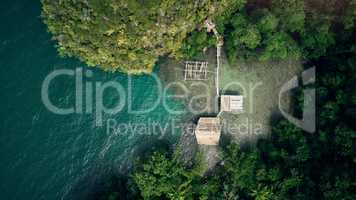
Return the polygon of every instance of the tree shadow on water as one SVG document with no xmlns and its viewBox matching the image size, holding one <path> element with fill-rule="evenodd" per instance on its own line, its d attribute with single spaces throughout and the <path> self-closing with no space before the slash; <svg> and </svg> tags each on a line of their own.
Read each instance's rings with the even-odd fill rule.
<svg viewBox="0 0 356 200">
<path fill-rule="evenodd" d="M 78 180 L 62 199 L 67 200 L 116 200 L 118 199 L 123 200 L 140 199 L 140 194 L 139 196 L 138 190 L 135 185 L 132 181 L 131 177 L 133 169 L 134 163 L 138 164 L 143 161 L 147 159 L 154 151 L 162 151 L 166 152 L 170 150 L 170 141 L 156 137 L 147 137 L 145 140 L 145 144 L 139 146 L 135 149 L 134 156 L 135 160 L 132 160 L 131 167 L 128 167 L 127 171 L 123 172 L 118 170 L 120 166 L 113 166 L 102 164 L 98 164 L 91 169 L 88 173 Z"/>
</svg>

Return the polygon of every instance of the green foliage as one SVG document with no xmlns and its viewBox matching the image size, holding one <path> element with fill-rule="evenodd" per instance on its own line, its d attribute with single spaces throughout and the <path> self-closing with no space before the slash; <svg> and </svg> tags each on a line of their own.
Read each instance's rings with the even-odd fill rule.
<svg viewBox="0 0 356 200">
<path fill-rule="evenodd" d="M 329 48 L 335 44 L 337 31 L 346 33 L 345 38 L 352 32 L 355 22 L 355 14 L 350 0 L 339 2 L 335 0 L 311 3 L 303 0 L 272 0 L 268 3 L 255 5 L 245 0 L 222 0 L 217 2 L 212 0 L 196 2 L 192 1 L 162 0 L 149 1 L 135 0 L 80 0 L 76 1 L 68 0 L 42 0 L 43 7 L 42 16 L 54 38 L 58 43 L 58 49 L 61 55 L 77 57 L 91 66 L 100 66 L 103 70 L 113 71 L 117 70 L 130 73 L 147 73 L 151 72 L 159 56 L 168 56 L 180 59 L 184 57 L 191 58 L 198 56 L 205 49 L 216 44 L 215 38 L 205 32 L 202 27 L 204 21 L 208 16 L 216 23 L 218 31 L 224 35 L 225 46 L 229 60 L 233 63 L 237 58 L 256 58 L 262 61 L 289 58 L 297 58 L 316 59 L 325 54 Z M 356 52 L 356 45 L 349 47 Z M 345 51 L 341 46 L 340 52 Z"/>
<path fill-rule="evenodd" d="M 173 158 L 169 158 L 166 154 L 155 152 L 150 158 L 147 163 L 144 163 L 142 168 L 136 171 L 133 176 L 135 182 L 138 186 L 144 199 L 152 199 L 156 198 L 165 199 L 172 199 L 176 200 L 185 199 L 192 199 L 194 194 L 195 194 L 194 190 L 196 189 L 195 182 L 201 178 L 201 173 L 203 165 L 199 162 L 191 169 L 187 169 L 178 158 L 180 157 L 175 154 Z"/>
<path fill-rule="evenodd" d="M 204 31 L 194 31 L 187 37 L 183 44 L 183 46 L 181 50 L 182 55 L 186 58 L 193 58 L 198 56 L 202 53 L 203 53 L 204 48 L 207 48 L 212 47 L 216 45 L 216 40 L 215 36 L 211 36 L 211 35 Z"/>
<path fill-rule="evenodd" d="M 302 33 L 304 32 L 304 26 L 305 18 L 303 1 L 299 0 L 290 0 L 286 1 L 274 0 L 272 2 L 272 9 L 266 8 L 256 8 L 250 11 L 244 10 L 241 12 L 238 11 L 231 17 L 228 25 L 232 29 L 226 29 L 226 48 L 229 60 L 233 63 L 237 55 L 237 57 L 246 59 L 255 57 L 263 61 L 269 60 L 284 59 L 291 57 L 294 58 L 299 58 L 301 55 L 299 46 L 292 36 L 295 32 Z"/>
<path fill-rule="evenodd" d="M 235 144 L 229 147 L 224 159 L 226 163 L 223 170 L 228 173 L 227 174 L 224 184 L 228 186 L 228 191 L 223 191 L 230 194 L 235 193 L 235 199 L 238 195 L 242 199 L 246 198 L 257 199 L 293 199 L 289 194 L 298 191 L 301 186 L 303 181 L 302 177 L 296 169 L 293 169 L 294 165 L 293 162 L 301 162 L 295 157 L 299 154 L 305 154 L 305 152 L 299 153 L 297 149 L 298 144 L 294 144 L 295 140 L 299 140 L 303 137 L 300 130 L 296 129 L 293 125 L 284 122 L 274 129 L 274 136 L 276 137 L 273 141 L 263 140 L 259 142 L 258 148 L 248 151 L 241 151 Z M 297 139 L 290 138 L 291 136 Z M 234 188 L 240 188 L 237 190 Z"/>
<path fill-rule="evenodd" d="M 305 17 L 306 19 L 304 0 L 273 0 L 272 3 L 272 13 L 280 19 L 280 29 L 291 33 L 295 32 L 302 33 L 304 29 Z"/>
<path fill-rule="evenodd" d="M 336 43 L 335 42 L 334 34 L 331 29 L 331 22 L 320 18 L 315 18 L 315 19 L 308 21 L 308 25 L 305 32 L 301 34 L 301 46 L 303 49 L 304 54 L 306 58 L 312 59 L 314 58 L 318 58 L 326 53 L 328 47 Z"/>
<path fill-rule="evenodd" d="M 300 54 L 299 49 L 297 45 L 293 39 L 292 40 L 291 36 L 283 32 L 277 32 L 279 33 L 274 33 L 270 35 L 268 39 L 265 42 L 265 49 L 260 56 L 260 60 L 265 61 L 269 60 L 282 59 L 286 59 L 290 57 L 296 58 L 300 57 Z"/>
<path fill-rule="evenodd" d="M 153 1 L 131 0 L 80 0 L 76 1 L 68 0 L 42 0 L 43 7 L 42 12 L 42 16 L 54 38 L 58 43 L 58 49 L 61 55 L 72 56 L 78 57 L 89 65 L 94 66 L 99 66 L 105 70 L 113 71 L 117 70 L 132 73 L 151 72 L 159 56 L 168 55 L 177 57 L 182 44 L 188 33 L 192 32 L 207 16 L 220 15 L 218 14 L 231 4 L 232 0 L 223 0 L 218 3 L 212 0 L 195 2 L 196 1 L 158 0 Z"/>
<path fill-rule="evenodd" d="M 207 48 L 216 46 L 217 43 L 216 38 L 213 33 L 206 33 L 205 27 L 198 27 L 201 28 L 190 33 L 184 41 L 181 50 L 177 53 L 180 57 L 189 58 L 193 58 L 199 56 Z M 246 3 L 246 0 L 226 0 L 226 4 L 227 2 L 229 6 L 225 6 L 223 11 L 218 15 L 208 16 L 212 18 L 216 25 L 216 27 L 219 33 L 223 33 L 228 20 L 230 19 L 233 13 L 242 9 Z"/>
<path fill-rule="evenodd" d="M 226 41 L 225 46 L 230 62 L 234 62 L 237 57 L 243 59 L 257 58 L 262 61 L 283 59 L 290 58 L 316 59 L 325 54 L 330 47 L 335 45 L 336 35 L 344 35 L 345 38 L 350 37 L 356 20 L 355 13 L 350 1 L 345 1 L 339 2 L 335 0 L 329 1 L 325 1 L 311 2 L 303 0 L 272 0 L 268 3 L 259 5 L 251 3 L 242 10 L 236 10 L 233 14 L 222 19 L 226 22 L 219 22 L 226 27 L 220 29 L 224 31 Z M 354 44 L 351 48 L 355 50 L 356 48 Z M 340 49 L 340 51 L 345 51 L 345 49 Z M 337 48 L 344 48 L 340 46 Z"/>
<path fill-rule="evenodd" d="M 244 45 L 248 48 L 250 49 L 254 49 L 260 44 L 261 36 L 256 26 L 251 25 L 251 26 L 246 27 L 246 29 L 238 36 L 239 40 L 238 39 L 237 43 L 240 43 Z"/>
<path fill-rule="evenodd" d="M 258 27 L 261 32 L 268 33 L 273 33 L 274 29 L 275 31 L 279 23 L 279 19 L 272 14 L 272 13 L 269 12 L 263 16 L 258 23 Z"/>
</svg>

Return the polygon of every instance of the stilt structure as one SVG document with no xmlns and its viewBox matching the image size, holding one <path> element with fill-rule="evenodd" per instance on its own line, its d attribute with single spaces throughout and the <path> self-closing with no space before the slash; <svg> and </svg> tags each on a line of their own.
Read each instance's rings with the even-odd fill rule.
<svg viewBox="0 0 356 200">
<path fill-rule="evenodd" d="M 186 61 L 185 63 L 184 80 L 206 80 L 207 78 L 207 72 L 208 62 L 192 61 Z"/>
</svg>

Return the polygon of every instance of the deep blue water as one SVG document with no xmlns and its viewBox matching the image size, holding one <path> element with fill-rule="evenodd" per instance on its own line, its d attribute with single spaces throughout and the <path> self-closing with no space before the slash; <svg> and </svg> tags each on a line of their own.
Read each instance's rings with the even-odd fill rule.
<svg viewBox="0 0 356 200">
<path fill-rule="evenodd" d="M 129 114 L 126 107 L 116 115 L 104 115 L 104 127 L 95 126 L 95 114 L 80 114 L 58 115 L 51 112 L 45 107 L 41 99 L 41 86 L 46 76 L 56 69 L 73 69 L 80 67 L 84 70 L 91 70 L 94 74 L 92 78 L 85 78 L 88 83 L 116 81 L 126 88 L 128 84 L 128 76 L 118 73 L 108 73 L 87 67 L 76 59 L 63 58 L 59 57 L 50 36 L 40 18 L 41 3 L 36 0 L 2 0 L 0 12 L 1 27 L 0 36 L 0 81 L 1 94 L 0 103 L 1 107 L 0 132 L 0 199 L 23 199 L 32 200 L 71 199 L 83 197 L 91 191 L 108 174 L 124 172 L 131 162 L 138 154 L 140 149 L 155 143 L 157 136 L 151 135 L 145 131 L 136 131 L 144 134 L 117 134 L 106 131 L 106 122 L 109 118 L 124 124 L 130 123 L 135 124 L 140 123 L 149 124 L 153 122 L 163 125 L 180 117 L 168 113 L 161 103 L 151 112 L 147 114 Z M 158 85 L 151 76 L 134 76 L 132 80 L 133 89 L 131 102 L 133 109 L 149 108 L 158 98 Z M 51 100 L 62 107 L 68 107 L 74 105 L 75 99 L 75 82 L 73 77 L 62 76 L 53 82 L 49 91 Z M 103 100 L 105 105 L 114 105 L 120 98 L 114 90 L 107 90 Z M 166 103 L 175 108 L 181 108 L 181 103 L 168 98 Z M 167 136 L 162 138 L 173 142 L 177 137 Z"/>
</svg>

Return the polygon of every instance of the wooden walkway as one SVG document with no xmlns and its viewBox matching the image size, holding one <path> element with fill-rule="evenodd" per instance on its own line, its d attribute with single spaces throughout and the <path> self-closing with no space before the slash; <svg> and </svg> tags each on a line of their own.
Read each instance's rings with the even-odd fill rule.
<svg viewBox="0 0 356 200">
<path fill-rule="evenodd" d="M 220 65 L 221 49 L 223 45 L 223 39 L 218 32 L 216 28 L 216 25 L 209 19 L 208 18 L 205 22 L 205 27 L 207 28 L 207 32 L 213 32 L 217 40 L 216 49 L 216 58 L 217 60 L 216 75 L 215 83 L 216 87 L 216 93 L 217 99 L 220 95 L 219 90 L 219 77 Z"/>
</svg>

